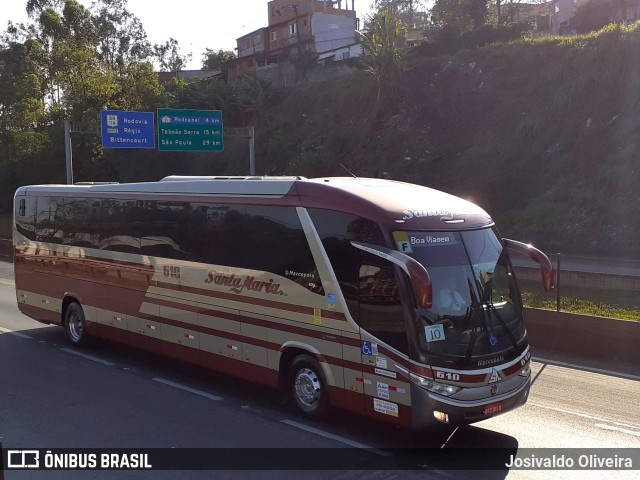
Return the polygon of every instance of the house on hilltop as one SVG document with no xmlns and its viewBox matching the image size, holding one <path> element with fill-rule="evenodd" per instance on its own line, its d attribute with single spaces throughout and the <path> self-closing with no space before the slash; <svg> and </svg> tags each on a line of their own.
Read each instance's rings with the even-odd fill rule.
<svg viewBox="0 0 640 480">
<path fill-rule="evenodd" d="M 530 3 L 526 2 L 516 3 L 507 3 L 502 6 L 503 15 L 512 22 L 530 22 L 534 27 L 536 32 L 542 33 L 551 31 L 553 23 L 552 19 L 555 13 L 556 7 L 558 0 L 552 0 L 539 3 Z"/>
<path fill-rule="evenodd" d="M 527 21 L 533 24 L 536 32 L 541 33 L 548 32 L 555 35 L 574 35 L 578 33 L 586 33 L 590 26 L 604 25 L 609 22 L 627 24 L 640 20 L 640 0 L 553 0 L 538 2 L 534 0 L 527 1 L 506 3 L 502 7 L 504 17 L 514 22 L 520 22 Z M 596 1 L 600 4 L 599 18 L 595 19 L 595 24 L 586 27 L 582 25 L 578 17 L 578 10 L 582 7 L 589 7 L 588 3 Z M 591 13 L 593 21 L 595 8 L 591 8 Z"/>
<path fill-rule="evenodd" d="M 640 20 L 640 0 L 611 0 L 612 4 L 612 15 L 613 21 L 626 24 L 635 22 Z"/>
<path fill-rule="evenodd" d="M 551 19 L 551 33 L 556 34 L 567 34 L 586 33 L 587 29 L 580 26 L 577 16 L 578 9 L 583 6 L 586 6 L 589 0 L 552 0 L 554 10 Z M 600 21 L 604 20 L 600 25 L 608 23 L 630 24 L 640 20 L 640 0 L 603 0 L 605 10 L 601 14 Z"/>
<path fill-rule="evenodd" d="M 359 56 L 362 51 L 355 36 L 358 25 L 355 9 L 355 0 L 273 0 L 268 2 L 268 26 L 252 32 L 237 39 L 237 58 L 227 62 L 225 66 L 228 79 L 234 79 L 246 76 L 255 76 L 288 85 L 307 80 L 310 73 L 319 64 L 325 67 L 333 63 Z"/>
</svg>

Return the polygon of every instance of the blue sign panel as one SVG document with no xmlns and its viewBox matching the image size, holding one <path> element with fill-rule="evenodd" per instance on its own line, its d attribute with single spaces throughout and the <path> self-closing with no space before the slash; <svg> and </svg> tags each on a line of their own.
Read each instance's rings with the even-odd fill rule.
<svg viewBox="0 0 640 480">
<path fill-rule="evenodd" d="M 101 114 L 102 147 L 107 148 L 136 148 L 155 149 L 155 131 L 154 116 L 153 112 L 140 112 L 109 110 L 103 110 Z"/>
</svg>

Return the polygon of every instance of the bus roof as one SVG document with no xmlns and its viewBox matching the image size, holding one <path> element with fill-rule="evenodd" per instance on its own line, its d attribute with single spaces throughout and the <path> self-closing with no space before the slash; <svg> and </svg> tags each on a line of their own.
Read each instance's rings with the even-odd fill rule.
<svg viewBox="0 0 640 480">
<path fill-rule="evenodd" d="M 377 221 L 388 226 L 400 229 L 463 229 L 483 227 L 494 224 L 491 217 L 480 207 L 464 199 L 427 187 L 398 181 L 379 179 L 344 177 L 312 179 L 299 183 L 299 193 L 303 205 L 307 207 L 326 208 L 351 212 Z"/>
<path fill-rule="evenodd" d="M 483 227 L 494 224 L 491 217 L 481 208 L 466 200 L 431 188 L 393 180 L 347 177 L 333 177 L 310 179 L 302 177 L 190 177 L 170 176 L 156 182 L 109 184 L 56 185 L 39 185 L 19 188 L 16 194 L 30 193 L 52 195 L 96 195 L 103 197 L 110 194 L 124 195 L 139 194 L 145 197 L 157 195 L 167 196 L 172 195 L 183 197 L 197 195 L 200 201 L 209 196 L 235 198 L 262 199 L 310 208 L 322 208 L 356 214 L 399 229 L 430 229 L 453 230 Z"/>
</svg>

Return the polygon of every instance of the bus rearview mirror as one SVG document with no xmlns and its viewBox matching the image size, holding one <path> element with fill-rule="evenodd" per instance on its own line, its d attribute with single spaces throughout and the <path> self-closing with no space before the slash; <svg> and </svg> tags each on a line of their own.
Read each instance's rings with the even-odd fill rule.
<svg viewBox="0 0 640 480">
<path fill-rule="evenodd" d="M 505 246 L 509 249 L 520 253 L 527 256 L 540 265 L 544 290 L 548 292 L 552 291 L 554 287 L 554 277 L 553 266 L 550 260 L 543 252 L 529 244 L 527 244 L 517 241 L 509 239 L 503 239 Z"/>
</svg>

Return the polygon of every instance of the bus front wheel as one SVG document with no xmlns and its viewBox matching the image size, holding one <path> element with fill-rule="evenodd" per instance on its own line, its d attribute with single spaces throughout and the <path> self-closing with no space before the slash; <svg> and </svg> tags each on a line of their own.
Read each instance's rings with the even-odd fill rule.
<svg viewBox="0 0 640 480">
<path fill-rule="evenodd" d="M 294 402 L 299 411 L 304 415 L 310 418 L 320 418 L 326 413 L 328 405 L 328 398 L 327 385 L 320 365 L 314 358 L 309 355 L 299 355 L 293 361 L 291 365 L 289 383 L 289 389 Z"/>
<path fill-rule="evenodd" d="M 64 318 L 64 326 L 65 334 L 70 343 L 75 346 L 78 347 L 85 345 L 87 341 L 86 338 L 86 319 L 82 308 L 77 302 L 72 302 L 66 307 Z"/>
</svg>

